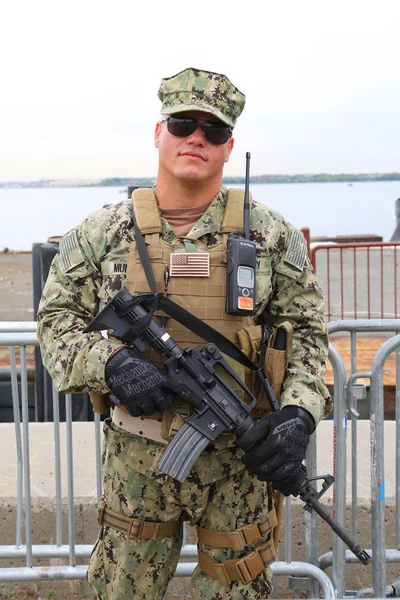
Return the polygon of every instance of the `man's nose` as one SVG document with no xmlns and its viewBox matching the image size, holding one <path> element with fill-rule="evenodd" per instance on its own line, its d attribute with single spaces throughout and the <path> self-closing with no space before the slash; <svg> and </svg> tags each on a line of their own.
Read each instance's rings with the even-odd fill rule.
<svg viewBox="0 0 400 600">
<path fill-rule="evenodd" d="M 196 128 L 194 132 L 187 137 L 188 144 L 189 143 L 190 143 L 198 145 L 204 145 L 205 140 L 201 130 L 201 125 L 199 124 Z"/>
</svg>

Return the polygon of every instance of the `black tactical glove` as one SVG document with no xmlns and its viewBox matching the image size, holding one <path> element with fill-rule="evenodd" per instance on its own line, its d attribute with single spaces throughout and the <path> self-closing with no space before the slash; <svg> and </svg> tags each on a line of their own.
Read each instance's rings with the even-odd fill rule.
<svg viewBox="0 0 400 600">
<path fill-rule="evenodd" d="M 106 365 L 105 374 L 106 382 L 112 393 L 110 398 L 117 404 L 122 403 L 126 405 L 129 412 L 132 416 L 150 415 L 156 412 L 164 412 L 172 403 L 173 397 L 165 388 L 168 379 L 153 363 L 127 347 L 123 347 L 111 356 Z"/>
<path fill-rule="evenodd" d="M 238 445 L 244 449 L 245 453 L 241 459 L 251 473 L 255 474 L 260 481 L 271 481 L 273 488 L 280 491 L 286 496 L 296 494 L 307 475 L 302 463 L 305 457 L 310 435 L 315 430 L 315 421 L 309 412 L 297 406 L 289 405 L 262 418 L 238 441 Z"/>
</svg>

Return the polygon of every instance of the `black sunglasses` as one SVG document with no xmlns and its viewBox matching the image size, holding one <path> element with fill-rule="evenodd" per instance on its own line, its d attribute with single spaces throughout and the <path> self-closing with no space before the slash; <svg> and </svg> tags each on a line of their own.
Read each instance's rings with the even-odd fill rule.
<svg viewBox="0 0 400 600">
<path fill-rule="evenodd" d="M 220 122 L 212 121 L 199 122 L 199 120 L 195 118 L 183 116 L 181 117 L 171 116 L 163 120 L 167 121 L 167 130 L 173 135 L 179 137 L 186 137 L 192 135 L 196 130 L 200 126 L 204 138 L 209 142 L 216 145 L 221 145 L 226 143 L 232 134 L 232 128 Z"/>
</svg>

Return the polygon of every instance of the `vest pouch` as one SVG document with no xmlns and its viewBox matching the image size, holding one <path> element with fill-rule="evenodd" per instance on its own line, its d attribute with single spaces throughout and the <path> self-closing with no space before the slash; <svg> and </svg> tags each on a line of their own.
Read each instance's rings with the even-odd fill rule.
<svg viewBox="0 0 400 600">
<path fill-rule="evenodd" d="M 265 360 L 265 371 L 268 379 L 274 391 L 276 398 L 279 400 L 289 358 L 292 352 L 293 340 L 293 325 L 288 321 L 280 323 L 274 331 L 269 340 Z M 272 411 L 264 389 L 262 388 L 258 397 L 257 409 L 264 414 Z M 278 332 L 283 329 L 286 333 L 286 341 L 285 348 L 280 349 L 275 348 Z"/>
<path fill-rule="evenodd" d="M 287 362 L 286 359 L 286 351 L 268 347 L 266 355 L 266 363 L 265 368 L 267 377 L 273 388 L 276 397 L 279 399 L 284 377 Z"/>
<path fill-rule="evenodd" d="M 104 395 L 94 391 L 90 391 L 89 396 L 93 407 L 93 411 L 98 414 L 102 415 L 107 414 L 112 406 L 112 404 L 108 394 Z"/>
<path fill-rule="evenodd" d="M 262 330 L 261 325 L 254 325 L 245 327 L 238 332 L 239 343 L 242 350 L 251 361 L 255 363 L 259 362 L 259 353 L 261 341 L 262 334 Z"/>
<path fill-rule="evenodd" d="M 238 331 L 238 336 L 240 348 L 253 363 L 258 364 L 259 362 L 259 356 L 262 334 L 262 329 L 261 325 L 250 325 L 252 326 L 247 326 Z M 258 399 L 260 392 L 261 384 L 255 372 L 245 367 L 245 375 L 244 382 L 251 390 L 257 399 L 257 406 L 252 410 L 251 415 L 254 418 L 258 418 Z"/>
<path fill-rule="evenodd" d="M 188 404 L 184 404 L 181 398 L 175 398 L 171 406 L 162 413 L 161 430 L 160 436 L 168 442 L 172 439 L 177 432 L 184 423 L 184 418 L 190 416 L 191 412 L 191 408 Z"/>
<path fill-rule="evenodd" d="M 272 533 L 272 538 L 275 550 L 277 553 L 278 549 L 279 541 L 281 525 L 283 518 L 284 499 L 285 499 L 284 495 L 280 491 L 272 489 L 272 484 L 269 482 L 267 483 L 269 496 L 272 500 L 272 506 L 275 508 L 277 520 L 277 525 L 273 528 Z"/>
</svg>

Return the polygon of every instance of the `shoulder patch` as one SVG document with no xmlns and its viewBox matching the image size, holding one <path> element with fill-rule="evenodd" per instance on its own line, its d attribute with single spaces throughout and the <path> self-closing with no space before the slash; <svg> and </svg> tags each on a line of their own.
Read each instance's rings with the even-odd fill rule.
<svg viewBox="0 0 400 600">
<path fill-rule="evenodd" d="M 77 266 L 85 261 L 78 243 L 77 235 L 76 234 L 76 230 L 72 230 L 64 236 L 61 241 L 59 246 L 60 256 L 64 269 L 67 272 L 73 267 Z"/>
<path fill-rule="evenodd" d="M 302 234 L 296 229 L 292 229 L 288 248 L 283 262 L 295 268 L 300 271 L 304 270 L 303 269 L 307 254 L 306 242 Z"/>
</svg>

